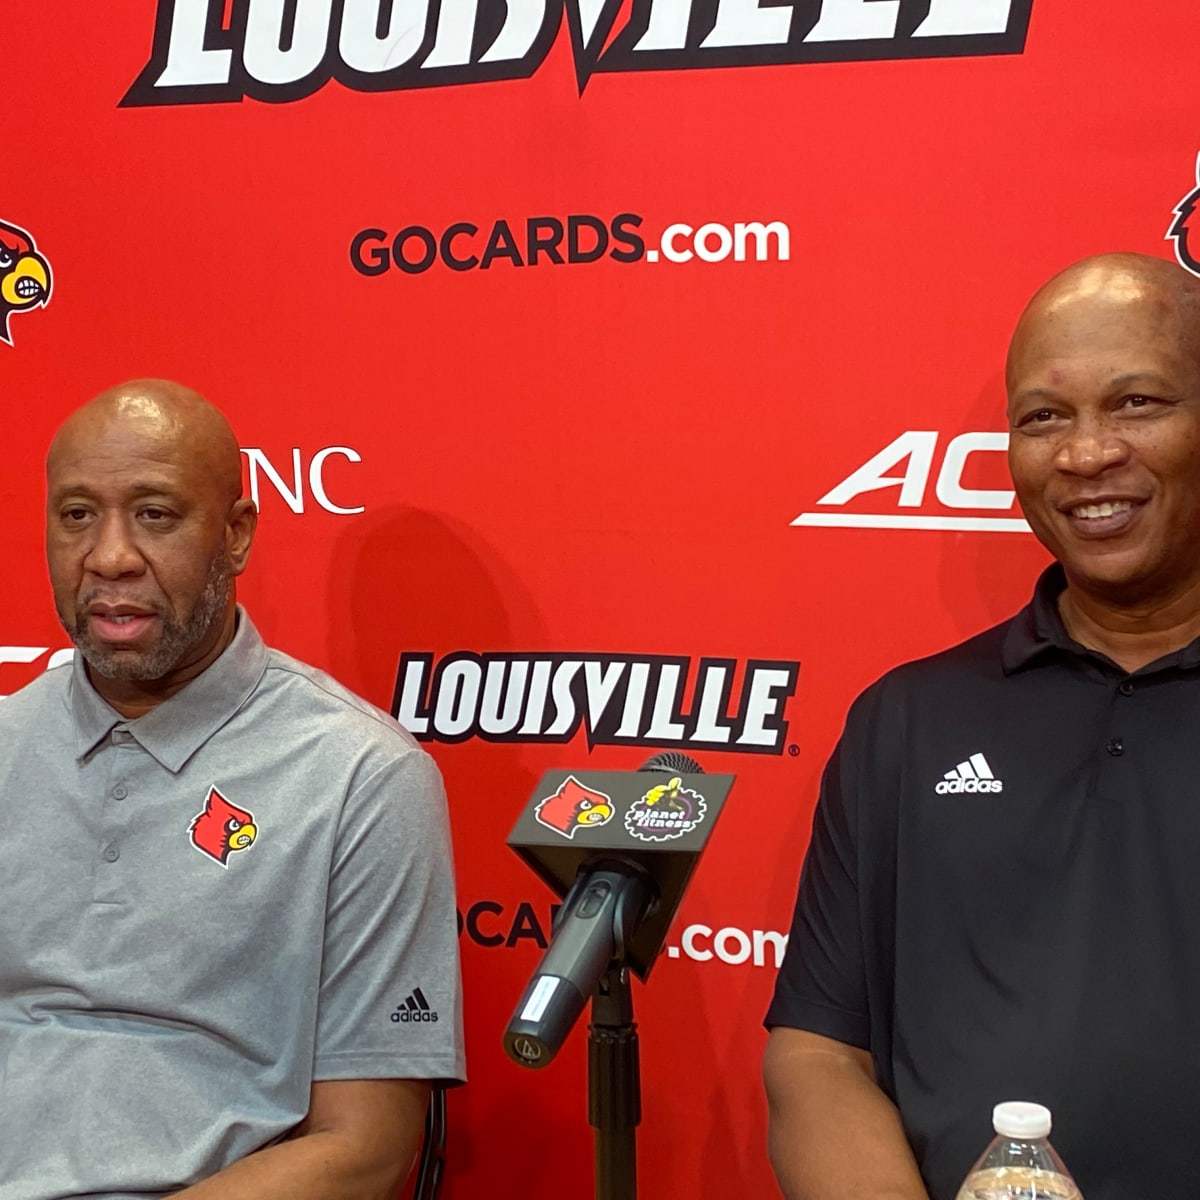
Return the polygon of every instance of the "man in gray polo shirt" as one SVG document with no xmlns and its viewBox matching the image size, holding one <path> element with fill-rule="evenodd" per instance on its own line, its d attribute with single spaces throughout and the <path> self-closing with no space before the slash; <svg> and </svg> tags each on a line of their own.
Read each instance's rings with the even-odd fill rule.
<svg viewBox="0 0 1200 1200">
<path fill-rule="evenodd" d="M 235 599 L 234 580 L 246 567 L 257 517 L 242 494 L 238 446 L 223 416 L 192 391 L 161 381 L 137 381 L 114 388 L 71 415 L 48 455 L 47 552 L 56 608 L 80 653 L 0 704 L 0 1196 L 0 1200 L 129 1199 L 178 1194 L 194 1200 L 368 1200 L 393 1196 L 416 1154 L 431 1080 L 462 1080 L 461 1015 L 452 872 L 444 797 L 436 766 L 399 725 L 316 670 L 267 648 Z"/>
</svg>

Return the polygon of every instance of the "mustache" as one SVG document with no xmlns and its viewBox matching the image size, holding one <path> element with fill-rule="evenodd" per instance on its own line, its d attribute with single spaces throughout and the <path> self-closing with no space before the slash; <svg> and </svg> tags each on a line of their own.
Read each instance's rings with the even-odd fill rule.
<svg viewBox="0 0 1200 1200">
<path fill-rule="evenodd" d="M 95 604 L 111 606 L 126 604 L 155 613 L 160 616 L 169 615 L 167 608 L 160 600 L 147 598 L 147 599 L 120 593 L 113 593 L 96 588 L 78 598 L 76 609 L 77 613 L 83 613 Z"/>
</svg>

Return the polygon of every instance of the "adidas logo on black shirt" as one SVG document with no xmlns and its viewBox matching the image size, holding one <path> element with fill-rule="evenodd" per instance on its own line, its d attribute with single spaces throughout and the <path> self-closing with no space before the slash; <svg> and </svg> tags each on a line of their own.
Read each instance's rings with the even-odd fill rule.
<svg viewBox="0 0 1200 1200">
<path fill-rule="evenodd" d="M 945 773 L 944 779 L 937 784 L 935 790 L 939 794 L 978 793 L 1000 793 L 1003 789 L 1003 782 L 995 777 L 982 753 L 975 753 L 951 771 Z"/>
</svg>

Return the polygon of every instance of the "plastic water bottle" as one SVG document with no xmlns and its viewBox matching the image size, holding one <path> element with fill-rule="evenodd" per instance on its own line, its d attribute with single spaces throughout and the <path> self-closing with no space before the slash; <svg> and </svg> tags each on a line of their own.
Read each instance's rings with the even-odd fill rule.
<svg viewBox="0 0 1200 1200">
<path fill-rule="evenodd" d="M 1020 1101 L 999 1103 L 993 1110 L 993 1124 L 996 1135 L 969 1173 L 958 1194 L 957 1200 L 1082 1200 L 1081 1193 L 1067 1169 L 1047 1139 L 1051 1129 L 1051 1112 L 1042 1105 Z"/>
</svg>

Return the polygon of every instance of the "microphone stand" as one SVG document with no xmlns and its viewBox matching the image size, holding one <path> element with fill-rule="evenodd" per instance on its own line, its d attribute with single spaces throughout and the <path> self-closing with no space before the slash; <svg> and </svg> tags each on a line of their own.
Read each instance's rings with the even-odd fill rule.
<svg viewBox="0 0 1200 1200">
<path fill-rule="evenodd" d="M 595 1132 L 595 1200 L 636 1200 L 636 1128 L 641 1119 L 640 1063 L 629 973 L 619 960 L 611 965 L 593 995 L 588 1041 L 588 1119 Z"/>
</svg>

